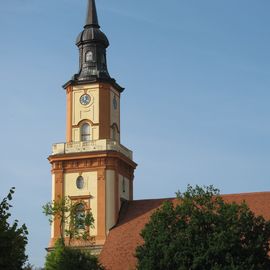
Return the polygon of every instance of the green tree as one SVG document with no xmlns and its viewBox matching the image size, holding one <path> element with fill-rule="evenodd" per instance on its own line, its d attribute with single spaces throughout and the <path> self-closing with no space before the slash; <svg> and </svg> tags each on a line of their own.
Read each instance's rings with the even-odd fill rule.
<svg viewBox="0 0 270 270">
<path fill-rule="evenodd" d="M 68 198 L 59 198 L 57 201 L 50 202 L 43 206 L 43 211 L 49 218 L 50 223 L 56 219 L 60 219 L 60 227 L 61 235 L 55 245 L 54 249 L 46 256 L 45 270 L 52 270 L 103 270 L 102 266 L 98 262 L 98 258 L 84 251 L 70 247 L 72 239 L 77 239 L 91 241 L 91 237 L 88 229 L 94 226 L 94 219 L 91 212 L 83 207 L 83 202 L 79 201 L 73 202 Z M 65 237 L 69 237 L 69 246 L 66 246 Z"/>
<path fill-rule="evenodd" d="M 70 242 L 74 239 L 92 240 L 89 233 L 89 228 L 94 228 L 94 219 L 92 213 L 89 211 L 84 209 L 78 209 L 79 206 L 83 205 L 83 202 L 79 201 L 73 202 L 69 198 L 65 197 L 64 198 L 60 198 L 51 202 L 46 203 L 43 207 L 43 213 L 50 218 L 49 219 L 50 225 L 54 220 L 59 219 L 60 221 L 60 230 L 61 234 L 60 238 L 63 243 L 66 236 Z"/>
<path fill-rule="evenodd" d="M 96 257 L 78 249 L 76 249 L 65 246 L 61 240 L 57 241 L 57 242 L 53 251 L 47 255 L 45 267 L 46 270 L 79 270 L 77 269 L 84 270 L 101 270 L 105 269 L 98 263 L 98 261 L 97 257 Z"/>
<path fill-rule="evenodd" d="M 9 213 L 11 207 L 10 202 L 14 193 L 15 188 L 13 187 L 9 192 L 9 194 L 4 198 L 0 204 L 0 269 L 17 270 L 22 269 L 27 260 L 27 255 L 25 254 L 25 250 L 27 243 L 27 237 L 28 233 L 27 229 L 25 225 L 23 225 L 20 228 L 16 219 L 11 226 L 9 223 L 9 219 L 11 216 L 10 211 Z"/>
<path fill-rule="evenodd" d="M 265 270 L 270 269 L 269 247 L 270 235 L 270 222 L 259 216 L 255 216 L 245 203 L 238 204 L 234 203 L 226 203 L 219 194 L 219 191 L 211 186 L 205 188 L 188 186 L 187 190 L 184 194 L 178 193 L 179 202 L 175 203 L 169 201 L 165 202 L 152 216 L 149 223 L 146 225 L 141 234 L 144 240 L 144 244 L 138 247 L 136 251 L 136 256 L 138 260 L 138 270 L 172 270 L 222 270 Z"/>
</svg>

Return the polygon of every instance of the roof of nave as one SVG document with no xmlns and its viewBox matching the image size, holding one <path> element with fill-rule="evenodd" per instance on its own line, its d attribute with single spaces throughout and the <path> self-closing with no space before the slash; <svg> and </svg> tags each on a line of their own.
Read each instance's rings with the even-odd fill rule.
<svg viewBox="0 0 270 270">
<path fill-rule="evenodd" d="M 131 270 L 136 268 L 136 259 L 134 256 L 136 247 L 143 243 L 140 233 L 152 214 L 164 201 L 169 200 L 173 201 L 177 199 L 171 198 L 169 199 L 161 199 L 143 200 L 131 201 L 124 204 L 121 210 L 119 220 L 117 224 L 110 232 L 100 255 L 100 261 L 106 268 L 106 270 Z M 270 192 L 258 192 L 256 193 L 230 194 L 226 195 L 222 195 L 223 199 L 228 202 L 233 202 L 240 203 L 245 201 L 253 212 L 257 215 L 262 215 L 266 219 L 270 219 Z"/>
</svg>

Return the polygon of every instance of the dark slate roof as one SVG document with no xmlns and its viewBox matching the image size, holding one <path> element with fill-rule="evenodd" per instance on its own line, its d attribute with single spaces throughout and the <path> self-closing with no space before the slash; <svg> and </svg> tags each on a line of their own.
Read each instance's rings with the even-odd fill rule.
<svg viewBox="0 0 270 270">
<path fill-rule="evenodd" d="M 78 46 L 83 43 L 99 43 L 103 44 L 106 49 L 109 45 L 109 42 L 106 36 L 100 29 L 100 27 L 98 21 L 98 17 L 96 7 L 95 0 L 88 0 L 88 6 L 86 19 L 86 23 L 84 27 L 84 29 L 78 36 L 76 40 L 76 43 Z"/>
<path fill-rule="evenodd" d="M 135 250 L 137 246 L 143 243 L 140 233 L 141 231 L 149 220 L 152 213 L 166 200 L 171 200 L 173 201 L 177 199 L 164 199 L 142 200 L 128 202 L 122 207 L 118 223 L 110 232 L 100 255 L 100 261 L 106 268 L 106 270 L 131 270 L 136 269 L 136 259 L 134 256 Z M 270 220 L 270 192 L 260 192 L 258 193 L 232 194 L 228 195 L 222 195 L 225 201 L 240 203 L 245 201 L 253 212 L 257 215 L 262 215 L 266 219 Z"/>
<path fill-rule="evenodd" d="M 86 27 L 78 36 L 76 40 L 76 44 L 79 46 L 82 43 L 90 42 L 93 43 L 99 43 L 103 44 L 106 48 L 109 46 L 109 41 L 105 34 L 98 28 L 90 27 Z"/>
</svg>

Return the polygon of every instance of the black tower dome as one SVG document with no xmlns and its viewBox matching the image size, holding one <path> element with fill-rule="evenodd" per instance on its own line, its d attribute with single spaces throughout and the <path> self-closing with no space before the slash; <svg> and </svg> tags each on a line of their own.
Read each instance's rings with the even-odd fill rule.
<svg viewBox="0 0 270 270">
<path fill-rule="evenodd" d="M 106 50 L 109 46 L 109 42 L 105 34 L 101 31 L 99 26 L 95 0 L 88 0 L 88 6 L 86 22 L 84 29 L 77 37 L 76 44 L 79 49 L 79 72 L 73 76 L 72 80 L 68 82 L 64 85 L 64 89 L 67 85 L 74 84 L 81 84 L 95 82 L 111 82 L 118 91 L 122 92 L 124 89 L 116 83 L 114 79 L 110 77 L 107 67 Z"/>
<path fill-rule="evenodd" d="M 88 0 L 88 9 L 87 13 L 86 24 L 83 31 L 79 35 L 77 39 L 76 44 L 79 48 L 80 58 L 80 69 L 77 78 L 80 81 L 90 80 L 94 78 L 110 78 L 107 68 L 106 57 L 106 49 L 109 45 L 109 42 L 106 36 L 100 29 L 98 22 L 98 18 L 96 9 L 95 0 Z"/>
</svg>

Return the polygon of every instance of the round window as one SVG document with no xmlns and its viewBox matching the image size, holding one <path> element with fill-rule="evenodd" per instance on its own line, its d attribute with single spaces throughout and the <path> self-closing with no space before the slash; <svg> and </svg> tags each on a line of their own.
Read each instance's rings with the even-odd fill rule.
<svg viewBox="0 0 270 270">
<path fill-rule="evenodd" d="M 83 189 L 84 185 L 84 180 L 82 176 L 79 176 L 76 181 L 76 185 L 78 189 Z"/>
</svg>

